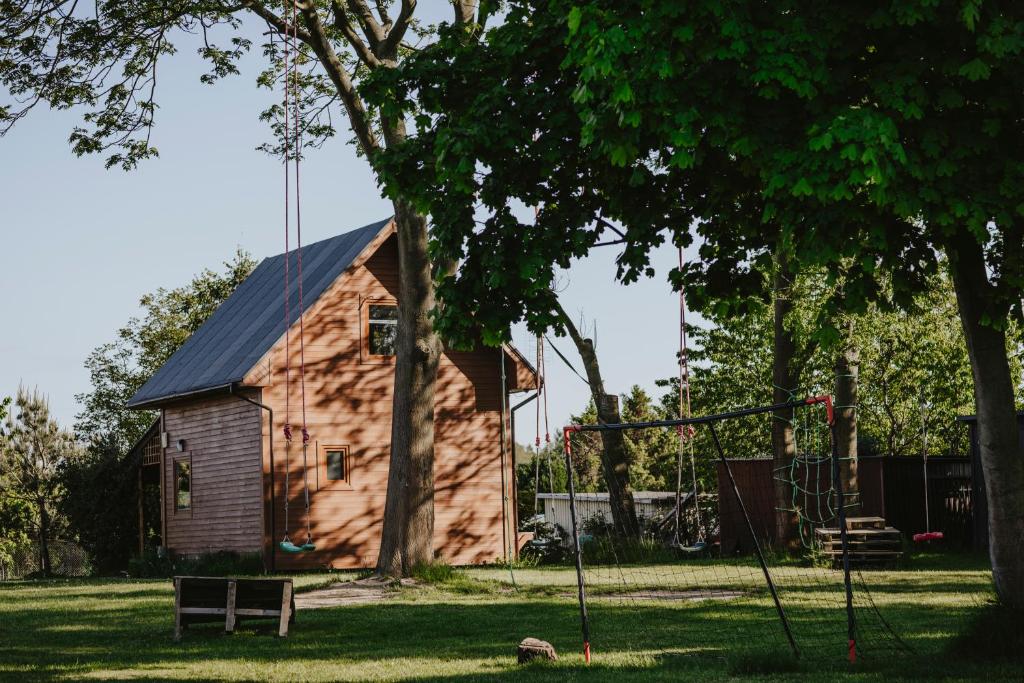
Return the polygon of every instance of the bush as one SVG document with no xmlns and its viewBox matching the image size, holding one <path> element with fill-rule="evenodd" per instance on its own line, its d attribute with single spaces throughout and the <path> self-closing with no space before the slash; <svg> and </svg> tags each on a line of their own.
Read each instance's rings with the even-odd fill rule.
<svg viewBox="0 0 1024 683">
<path fill-rule="evenodd" d="M 134 578 L 168 578 L 175 575 L 222 576 L 257 575 L 265 573 L 262 557 L 259 553 L 237 553 L 229 551 L 221 551 L 194 556 L 174 557 L 159 553 L 154 547 L 145 551 L 143 555 L 131 558 L 128 563 L 128 574 Z"/>
<path fill-rule="evenodd" d="M 513 566 L 531 567 L 541 564 L 561 563 L 565 557 L 566 549 L 562 542 L 564 536 L 554 524 L 546 521 L 543 515 L 536 515 L 524 521 L 521 525 L 521 531 L 534 533 L 534 538 L 525 545 L 520 553 L 520 557 Z"/>
<path fill-rule="evenodd" d="M 91 445 L 84 457 L 63 463 L 60 474 L 65 493 L 60 503 L 60 510 L 67 518 L 70 530 L 92 558 L 95 571 L 101 574 L 113 574 L 125 568 L 138 541 L 138 484 L 136 467 L 126 461 L 113 438 Z"/>
</svg>

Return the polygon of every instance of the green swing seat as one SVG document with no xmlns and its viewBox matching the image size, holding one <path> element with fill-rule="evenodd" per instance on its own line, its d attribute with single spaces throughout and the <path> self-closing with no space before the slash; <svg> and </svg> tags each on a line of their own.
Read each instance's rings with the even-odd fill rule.
<svg viewBox="0 0 1024 683">
<path fill-rule="evenodd" d="M 296 545 L 287 538 L 279 543 L 279 548 L 284 552 L 294 554 L 315 551 L 317 546 L 309 539 L 303 545 Z"/>
</svg>

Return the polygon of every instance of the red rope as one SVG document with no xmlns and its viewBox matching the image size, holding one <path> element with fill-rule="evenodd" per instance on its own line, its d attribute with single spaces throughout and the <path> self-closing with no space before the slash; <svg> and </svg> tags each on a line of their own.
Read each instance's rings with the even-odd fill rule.
<svg viewBox="0 0 1024 683">
<path fill-rule="evenodd" d="M 543 345 L 543 338 L 541 338 L 541 368 L 542 366 L 541 376 L 543 383 L 544 420 L 545 432 L 545 444 L 551 444 L 551 439 L 549 427 L 548 404 L 548 392 L 546 382 L 546 364 Z"/>
<path fill-rule="evenodd" d="M 295 134 L 295 198 L 297 245 L 298 291 L 300 334 L 299 340 L 300 358 L 300 388 L 302 419 L 302 437 L 305 445 L 309 440 L 306 419 L 306 403 L 304 378 L 305 370 L 304 347 L 304 314 L 302 256 L 300 171 L 301 147 L 301 125 L 298 76 L 298 66 L 299 50 L 298 45 L 297 2 L 292 1 L 292 16 L 293 32 L 291 38 L 294 56 L 292 66 L 292 76 Z"/>
<path fill-rule="evenodd" d="M 680 358 L 679 363 L 680 397 L 680 419 L 691 417 L 691 402 L 689 380 L 687 337 L 685 316 L 686 312 L 685 291 L 681 284 L 679 297 L 680 305 Z M 682 275 L 684 264 L 684 257 L 683 250 L 680 246 L 678 253 L 680 275 Z M 683 414 L 683 408 L 684 390 L 685 392 L 685 414 Z"/>
<path fill-rule="evenodd" d="M 539 400 L 544 388 L 542 358 L 542 336 L 538 335 L 536 339 L 537 388 L 538 398 L 535 408 L 536 418 L 536 426 L 535 447 L 539 450 L 541 442 L 540 435 L 541 413 L 541 400 Z"/>
<path fill-rule="evenodd" d="M 289 198 L 290 190 L 289 143 L 290 143 L 289 96 L 290 44 L 286 33 L 284 45 L 284 144 L 283 148 L 284 160 L 284 238 L 285 243 L 284 264 L 284 321 L 286 346 L 285 355 L 285 409 L 284 434 L 286 441 L 290 442 L 292 437 L 290 423 L 290 300 L 289 292 L 290 278 L 290 247 L 289 242 L 290 228 L 289 224 L 290 216 Z"/>
</svg>

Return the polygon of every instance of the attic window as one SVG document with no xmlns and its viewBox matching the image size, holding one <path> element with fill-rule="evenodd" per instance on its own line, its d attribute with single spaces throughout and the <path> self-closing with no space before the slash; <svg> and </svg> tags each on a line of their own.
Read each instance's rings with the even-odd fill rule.
<svg viewBox="0 0 1024 683">
<path fill-rule="evenodd" d="M 368 343 L 368 354 L 372 356 L 395 356 L 395 344 L 397 335 L 398 317 L 398 309 L 396 305 L 382 304 L 369 304 L 368 309 L 367 339 Z"/>
</svg>

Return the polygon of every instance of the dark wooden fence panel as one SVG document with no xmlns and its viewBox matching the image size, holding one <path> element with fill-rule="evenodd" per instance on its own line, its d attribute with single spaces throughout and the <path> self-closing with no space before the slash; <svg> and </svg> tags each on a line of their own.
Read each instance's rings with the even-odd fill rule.
<svg viewBox="0 0 1024 683">
<path fill-rule="evenodd" d="M 728 461 L 756 535 L 759 541 L 774 542 L 774 518 L 772 461 L 767 459 L 751 459 L 743 460 L 733 459 Z M 753 552 L 754 548 L 738 501 L 730 485 L 725 467 L 720 461 L 717 465 L 720 536 L 722 554 Z"/>
<path fill-rule="evenodd" d="M 923 459 L 918 456 L 878 458 L 884 467 L 884 487 L 885 515 L 887 522 L 908 536 L 925 531 L 930 526 L 931 531 L 942 531 L 948 547 L 971 547 L 974 539 L 971 486 L 972 467 L 969 458 L 941 456 L 930 457 L 928 461 L 928 496 L 930 525 L 926 524 Z"/>
<path fill-rule="evenodd" d="M 850 514 L 858 514 L 864 516 L 872 516 L 885 517 L 884 476 L 883 458 L 858 458 L 858 495 L 853 502 L 857 503 L 856 507 L 851 508 Z"/>
<path fill-rule="evenodd" d="M 907 537 L 925 530 L 924 473 L 922 457 L 865 457 L 858 460 L 859 505 L 850 509 L 849 514 L 884 517 L 889 525 L 901 530 Z M 938 456 L 928 459 L 928 483 L 931 530 L 944 532 L 947 547 L 972 547 L 977 534 L 977 522 L 972 513 L 972 469 L 970 458 Z M 774 499 L 774 473 L 770 459 L 730 460 L 729 464 L 759 540 L 775 543 L 774 518 L 776 506 Z M 723 465 L 718 463 L 718 477 L 720 536 L 723 552 L 749 552 L 753 549 L 738 501 L 732 491 Z M 803 488 L 815 491 L 828 489 L 831 478 L 826 471 L 811 470 L 797 478 Z M 798 504 L 817 505 L 817 499 L 812 496 Z"/>
</svg>

